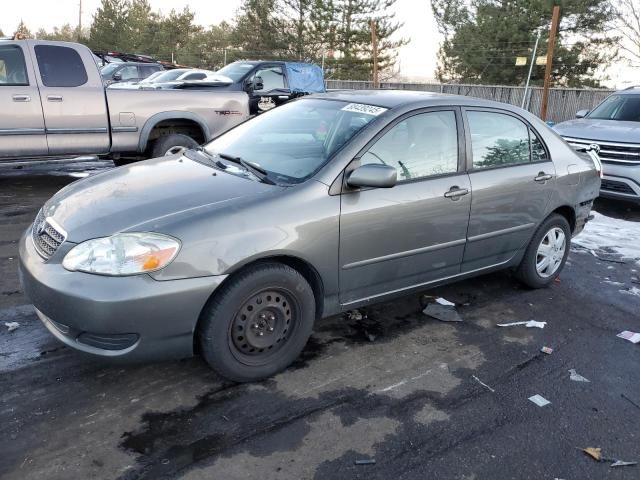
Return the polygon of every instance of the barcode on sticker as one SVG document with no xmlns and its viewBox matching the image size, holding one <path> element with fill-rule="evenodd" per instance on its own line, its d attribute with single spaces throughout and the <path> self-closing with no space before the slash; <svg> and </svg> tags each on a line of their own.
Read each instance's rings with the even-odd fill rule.
<svg viewBox="0 0 640 480">
<path fill-rule="evenodd" d="M 383 113 L 388 110 L 386 108 L 370 105 L 364 104 L 352 103 L 347 105 L 340 110 L 344 111 L 362 113 L 373 116 L 377 116 Z"/>
</svg>

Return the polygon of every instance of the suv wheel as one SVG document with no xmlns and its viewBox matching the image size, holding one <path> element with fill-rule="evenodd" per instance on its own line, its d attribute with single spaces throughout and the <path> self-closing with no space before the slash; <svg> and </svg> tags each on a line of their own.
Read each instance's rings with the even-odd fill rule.
<svg viewBox="0 0 640 480">
<path fill-rule="evenodd" d="M 154 141 L 151 153 L 151 158 L 155 158 L 173 154 L 172 149 L 175 147 L 185 147 L 189 149 L 197 147 L 198 143 L 192 138 L 183 134 L 172 133 L 172 134 L 162 136 Z"/>
<path fill-rule="evenodd" d="M 535 233 L 516 272 L 517 277 L 525 284 L 532 288 L 539 288 L 549 285 L 558 277 L 566 261 L 569 252 L 571 235 L 570 227 L 567 221 L 562 215 L 552 214 L 542 223 Z"/>
<path fill-rule="evenodd" d="M 209 365 L 222 376 L 238 382 L 254 381 L 266 378 L 286 368 L 298 357 L 310 336 L 315 318 L 315 298 L 310 285 L 300 273 L 288 266 L 276 263 L 267 263 L 254 266 L 233 278 L 214 295 L 205 309 L 197 332 L 202 354 Z"/>
</svg>

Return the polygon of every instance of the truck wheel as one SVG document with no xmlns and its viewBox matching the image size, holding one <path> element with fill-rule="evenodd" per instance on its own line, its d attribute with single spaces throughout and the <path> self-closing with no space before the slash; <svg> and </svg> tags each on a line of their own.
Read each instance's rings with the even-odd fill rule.
<svg viewBox="0 0 640 480">
<path fill-rule="evenodd" d="M 237 382 L 246 382 L 264 379 L 286 368 L 299 356 L 311 334 L 315 318 L 315 297 L 310 285 L 300 273 L 288 266 L 277 263 L 265 263 L 254 266 L 232 278 L 212 298 L 203 312 L 198 329 L 197 335 L 203 357 L 214 370 L 224 377 Z"/>
<path fill-rule="evenodd" d="M 516 272 L 518 279 L 531 288 L 542 288 L 552 283 L 559 275 L 566 261 L 570 248 L 571 230 L 568 222 L 562 215 L 552 214 L 542 223 L 535 233 Z"/>
<path fill-rule="evenodd" d="M 198 143 L 192 138 L 186 135 L 173 133 L 168 135 L 162 136 L 154 141 L 151 153 L 151 158 L 161 157 L 172 153 L 169 151 L 174 147 L 185 147 L 189 149 L 197 147 Z"/>
</svg>

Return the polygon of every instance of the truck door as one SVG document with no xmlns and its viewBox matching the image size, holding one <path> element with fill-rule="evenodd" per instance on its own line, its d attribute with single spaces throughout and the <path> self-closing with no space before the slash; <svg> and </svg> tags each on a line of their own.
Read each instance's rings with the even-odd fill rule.
<svg viewBox="0 0 640 480">
<path fill-rule="evenodd" d="M 50 155 L 69 155 L 109 153 L 110 144 L 106 101 L 103 84 L 90 50 L 85 47 L 60 44 L 29 42 L 32 56 L 37 66 L 36 73 L 41 99 L 48 145 Z"/>
<path fill-rule="evenodd" d="M 257 68 L 253 76 L 253 83 L 254 87 L 250 97 L 250 110 L 252 114 L 259 113 L 269 110 L 285 102 L 289 97 L 288 93 L 285 93 L 287 88 L 283 65 L 275 64 L 271 65 L 265 64 Z M 256 79 L 261 79 L 260 83 L 256 82 Z"/>
<path fill-rule="evenodd" d="M 42 109 L 37 85 L 33 69 L 27 67 L 29 56 L 25 42 L 20 42 L 15 44 L 7 43 L 0 44 L 0 158 L 48 155 Z"/>
</svg>

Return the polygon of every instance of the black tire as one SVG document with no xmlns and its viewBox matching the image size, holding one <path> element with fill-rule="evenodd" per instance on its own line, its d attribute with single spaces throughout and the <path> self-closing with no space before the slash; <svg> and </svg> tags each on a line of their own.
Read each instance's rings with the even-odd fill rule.
<svg viewBox="0 0 640 480">
<path fill-rule="evenodd" d="M 237 382 L 246 382 L 264 379 L 286 368 L 299 356 L 311 334 L 315 318 L 315 297 L 310 285 L 302 275 L 291 267 L 277 263 L 262 263 L 249 268 L 233 277 L 212 297 L 204 310 L 198 326 L 197 337 L 203 357 L 214 370 L 224 377 Z"/>
<path fill-rule="evenodd" d="M 155 158 L 165 156 L 172 147 L 185 147 L 189 149 L 197 147 L 198 143 L 192 138 L 183 134 L 172 133 L 168 135 L 162 136 L 155 140 L 151 152 L 151 158 Z"/>
<path fill-rule="evenodd" d="M 516 271 L 516 277 L 524 284 L 532 288 L 541 288 L 549 285 L 558 277 L 563 268 L 569 253 L 571 240 L 571 231 L 570 226 L 566 218 L 558 214 L 552 214 L 538 227 L 529 244 L 522 260 Z M 541 273 L 537 270 L 538 263 L 543 257 L 539 255 L 539 247 L 547 235 L 552 233 L 556 229 L 561 229 L 564 234 L 564 252 L 561 259 L 558 251 L 552 252 L 555 257 L 555 262 L 560 261 L 557 267 L 551 268 L 547 272 Z"/>
</svg>

